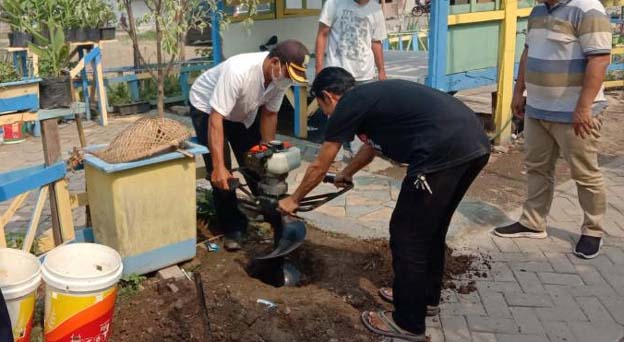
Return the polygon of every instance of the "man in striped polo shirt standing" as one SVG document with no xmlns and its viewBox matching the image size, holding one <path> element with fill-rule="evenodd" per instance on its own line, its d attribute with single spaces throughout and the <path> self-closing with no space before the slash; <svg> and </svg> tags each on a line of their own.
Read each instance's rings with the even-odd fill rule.
<svg viewBox="0 0 624 342">
<path fill-rule="evenodd" d="M 607 105 L 603 92 L 603 83 L 609 63 L 612 42 L 610 21 L 601 3 L 597 0 L 547 0 L 534 8 L 529 18 L 527 41 L 520 63 L 520 68 L 512 102 L 512 110 L 516 116 L 525 117 L 525 159 L 528 175 L 528 195 L 520 220 L 512 225 L 496 228 L 494 232 L 501 237 L 547 238 L 546 221 L 553 197 L 555 164 L 561 153 L 571 168 L 571 175 L 577 184 L 579 201 L 584 213 L 581 235 L 573 252 L 581 258 L 592 258 L 598 255 L 602 244 L 603 222 L 606 206 L 606 198 L 603 177 L 598 165 L 598 142 L 602 122 L 600 116 Z M 526 108 L 524 104 L 523 94 L 526 89 L 527 95 Z"/>
</svg>

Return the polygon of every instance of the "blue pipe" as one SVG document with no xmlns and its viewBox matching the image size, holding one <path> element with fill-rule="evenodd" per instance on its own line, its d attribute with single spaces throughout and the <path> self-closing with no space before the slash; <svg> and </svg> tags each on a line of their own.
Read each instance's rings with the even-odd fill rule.
<svg viewBox="0 0 624 342">
<path fill-rule="evenodd" d="M 431 2 L 431 19 L 429 31 L 428 66 L 428 76 L 426 81 L 426 85 L 446 92 L 447 85 L 445 85 L 446 75 L 447 46 L 448 30 L 449 0 L 436 0 Z"/>
<path fill-rule="evenodd" d="M 212 12 L 212 27 L 211 32 L 212 38 L 213 56 L 214 66 L 222 62 L 222 41 L 220 31 L 220 21 L 219 12 L 223 13 L 224 7 L 223 0 L 217 0 L 216 5 L 217 6 L 216 11 L 214 9 Z"/>
</svg>

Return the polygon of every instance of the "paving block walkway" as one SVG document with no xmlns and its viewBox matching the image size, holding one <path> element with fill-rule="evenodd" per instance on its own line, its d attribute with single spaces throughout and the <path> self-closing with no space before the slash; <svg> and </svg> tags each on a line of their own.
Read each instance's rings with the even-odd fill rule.
<svg viewBox="0 0 624 342">
<path fill-rule="evenodd" d="M 484 253 L 491 256 L 491 268 L 486 279 L 476 281 L 478 292 L 468 295 L 451 294 L 441 308 L 441 315 L 432 321 L 430 332 L 434 341 L 515 342 L 551 341 L 582 342 L 620 342 L 624 340 L 624 156 L 603 167 L 607 185 L 609 206 L 605 224 L 606 234 L 602 255 L 592 260 L 581 260 L 571 253 L 579 235 L 582 213 L 576 199 L 576 185 L 571 181 L 558 186 L 549 219 L 548 238 L 543 240 L 498 238 L 491 235 L 492 224 L 487 216 L 481 217 L 481 224 L 465 225 L 450 243 L 468 252 Z M 510 221 L 518 217 L 520 209 L 508 214 Z"/>
</svg>

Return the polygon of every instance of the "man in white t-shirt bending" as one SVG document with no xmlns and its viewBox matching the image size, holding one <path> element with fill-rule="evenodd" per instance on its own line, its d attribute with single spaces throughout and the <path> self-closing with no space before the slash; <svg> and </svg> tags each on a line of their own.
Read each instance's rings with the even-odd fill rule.
<svg viewBox="0 0 624 342">
<path fill-rule="evenodd" d="M 324 66 L 333 67 L 341 67 L 349 72 L 359 84 L 369 82 L 375 79 L 375 67 L 377 71 L 377 79 L 382 80 L 386 79 L 384 65 L 382 41 L 387 37 L 385 21 L 381 7 L 377 0 L 327 0 L 324 5 L 319 20 L 319 27 L 316 42 L 316 74 L 320 72 Z M 350 158 L 354 154 L 349 143 L 344 143 L 345 157 Z"/>
<path fill-rule="evenodd" d="M 269 52 L 250 53 L 237 55 L 202 74 L 193 84 L 189 96 L 191 107 L 190 114 L 199 142 L 209 148 L 210 153 L 203 156 L 213 189 L 213 197 L 218 224 L 225 235 L 225 248 L 229 250 L 240 250 L 240 240 L 247 227 L 247 219 L 238 209 L 235 191 L 229 188 L 228 180 L 232 179 L 230 153 L 227 147 L 228 141 L 240 166 L 242 165 L 245 152 L 261 142 L 268 142 L 275 139 L 278 113 L 286 90 L 294 82 L 307 83 L 305 72 L 309 58 L 309 52 L 303 44 L 294 40 L 288 40 L 280 43 Z M 247 183 L 254 189 L 256 183 L 251 179 L 246 179 Z"/>
</svg>

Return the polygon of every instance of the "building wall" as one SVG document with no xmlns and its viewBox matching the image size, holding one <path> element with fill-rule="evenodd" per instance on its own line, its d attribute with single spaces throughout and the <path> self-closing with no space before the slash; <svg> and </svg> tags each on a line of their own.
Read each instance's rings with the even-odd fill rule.
<svg viewBox="0 0 624 342">
<path fill-rule="evenodd" d="M 225 58 L 239 53 L 259 51 L 259 46 L 265 43 L 271 35 L 276 35 L 279 41 L 290 39 L 297 39 L 307 46 L 311 53 L 314 49 L 316 36 L 318 25 L 318 16 L 306 16 L 293 18 L 273 20 L 256 20 L 251 27 L 246 28 L 240 23 L 233 23 L 227 30 L 222 33 L 223 37 L 223 46 Z"/>
</svg>

